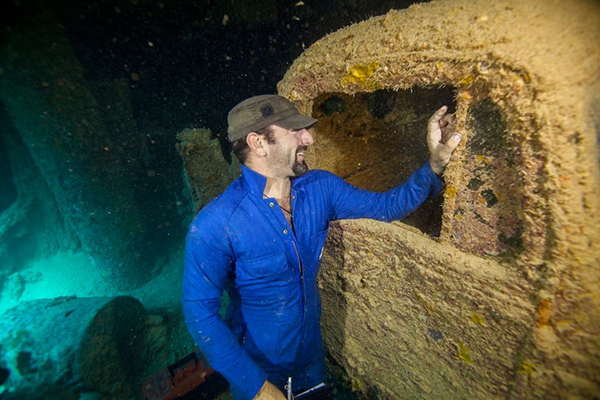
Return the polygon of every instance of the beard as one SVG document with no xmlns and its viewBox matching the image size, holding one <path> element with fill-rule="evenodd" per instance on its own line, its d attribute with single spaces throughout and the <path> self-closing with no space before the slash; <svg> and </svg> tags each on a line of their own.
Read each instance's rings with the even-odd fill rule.
<svg viewBox="0 0 600 400">
<path fill-rule="evenodd" d="M 293 171 L 295 177 L 299 177 L 305 174 L 309 169 L 308 165 L 303 161 L 301 162 L 295 161 L 293 165 L 292 166 L 292 173 Z"/>
<path fill-rule="evenodd" d="M 297 154 L 301 151 L 304 155 L 307 150 L 307 146 L 301 146 L 297 149 L 296 154 L 296 159 L 293 164 L 292 167 L 292 173 L 293 171 L 295 177 L 298 177 L 303 175 L 307 172 L 309 168 L 305 161 L 304 156 L 302 161 L 298 161 Z"/>
<path fill-rule="evenodd" d="M 296 149 L 295 153 L 291 153 L 289 150 L 287 151 L 277 146 L 272 153 L 270 164 L 275 176 L 284 176 L 291 178 L 299 177 L 305 174 L 309 169 L 304 159 L 300 160 L 298 158 L 298 153 L 307 151 L 307 146 L 301 146 Z"/>
</svg>

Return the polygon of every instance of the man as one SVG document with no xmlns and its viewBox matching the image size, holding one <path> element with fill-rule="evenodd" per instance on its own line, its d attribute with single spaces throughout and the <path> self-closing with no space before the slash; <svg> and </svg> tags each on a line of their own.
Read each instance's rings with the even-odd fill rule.
<svg viewBox="0 0 600 400">
<path fill-rule="evenodd" d="M 447 122 L 445 118 L 446 107 L 440 108 L 429 121 L 427 139 L 431 154 L 430 161 L 417 170 L 404 184 L 382 194 L 357 189 L 329 172 L 317 170 L 309 171 L 305 161 L 305 150 L 315 142 L 308 129 L 318 120 L 300 114 L 289 101 L 277 95 L 262 95 L 245 100 L 233 108 L 228 115 L 228 137 L 242 165 L 242 176 L 231 184 L 223 194 L 208 204 L 193 221 L 187 237 L 183 289 L 184 312 L 189 331 L 212 366 L 228 380 L 235 399 L 285 400 L 282 390 L 288 378 L 292 376 L 294 391 L 303 391 L 326 380 L 326 374 L 320 326 L 321 302 L 316 279 L 329 224 L 333 220 L 355 218 L 371 218 L 384 221 L 398 220 L 408 215 L 429 197 L 441 192 L 444 183 L 439 178 L 461 138 L 459 134 L 453 135 L 446 143 L 442 143 L 442 131 Z M 219 316 L 220 298 L 226 287 L 230 296 L 227 323 Z"/>
</svg>

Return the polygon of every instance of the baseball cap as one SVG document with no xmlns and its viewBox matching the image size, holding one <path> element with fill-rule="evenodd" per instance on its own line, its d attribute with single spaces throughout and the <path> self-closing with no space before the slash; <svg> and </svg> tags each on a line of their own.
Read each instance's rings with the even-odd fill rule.
<svg viewBox="0 0 600 400">
<path fill-rule="evenodd" d="M 258 95 L 245 100 L 235 106 L 228 114 L 228 141 L 233 142 L 244 137 L 251 132 L 255 132 L 268 126 L 274 124 L 287 129 L 299 129 L 306 128 L 316 123 L 317 119 L 306 116 L 300 113 L 290 101 L 278 95 Z"/>
</svg>

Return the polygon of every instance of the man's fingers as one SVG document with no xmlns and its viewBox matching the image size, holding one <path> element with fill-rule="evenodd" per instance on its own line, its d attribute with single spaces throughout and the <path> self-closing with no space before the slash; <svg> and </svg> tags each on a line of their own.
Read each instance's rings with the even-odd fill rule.
<svg viewBox="0 0 600 400">
<path fill-rule="evenodd" d="M 441 119 L 448 109 L 447 106 L 442 106 L 441 108 L 434 112 L 428 123 L 430 130 L 432 130 L 438 127 L 440 119 Z"/>
<path fill-rule="evenodd" d="M 440 123 L 441 119 L 447 110 L 447 106 L 443 106 L 435 112 L 429 120 L 427 130 L 427 137 L 428 147 L 432 153 L 438 145 L 442 139 L 442 128 L 440 127 Z"/>
<path fill-rule="evenodd" d="M 452 152 L 456 148 L 461 141 L 462 139 L 462 135 L 458 133 L 456 133 L 452 135 L 452 136 L 448 141 L 446 144 L 446 146 L 450 148 Z"/>
<path fill-rule="evenodd" d="M 453 124 L 455 119 L 455 115 L 453 114 L 446 114 L 443 118 L 442 120 L 448 124 Z"/>
<path fill-rule="evenodd" d="M 462 134 L 454 134 L 445 144 L 440 147 L 439 151 L 439 155 L 440 159 L 445 161 L 449 160 L 451 155 L 458 145 L 462 139 Z"/>
</svg>

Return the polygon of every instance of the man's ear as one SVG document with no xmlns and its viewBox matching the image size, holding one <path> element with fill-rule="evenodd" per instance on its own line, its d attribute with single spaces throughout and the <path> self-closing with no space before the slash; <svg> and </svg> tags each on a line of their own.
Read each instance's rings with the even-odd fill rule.
<svg viewBox="0 0 600 400">
<path fill-rule="evenodd" d="M 255 132 L 251 132 L 246 136 L 246 141 L 252 152 L 261 157 L 268 155 L 264 146 L 264 138 Z"/>
</svg>

